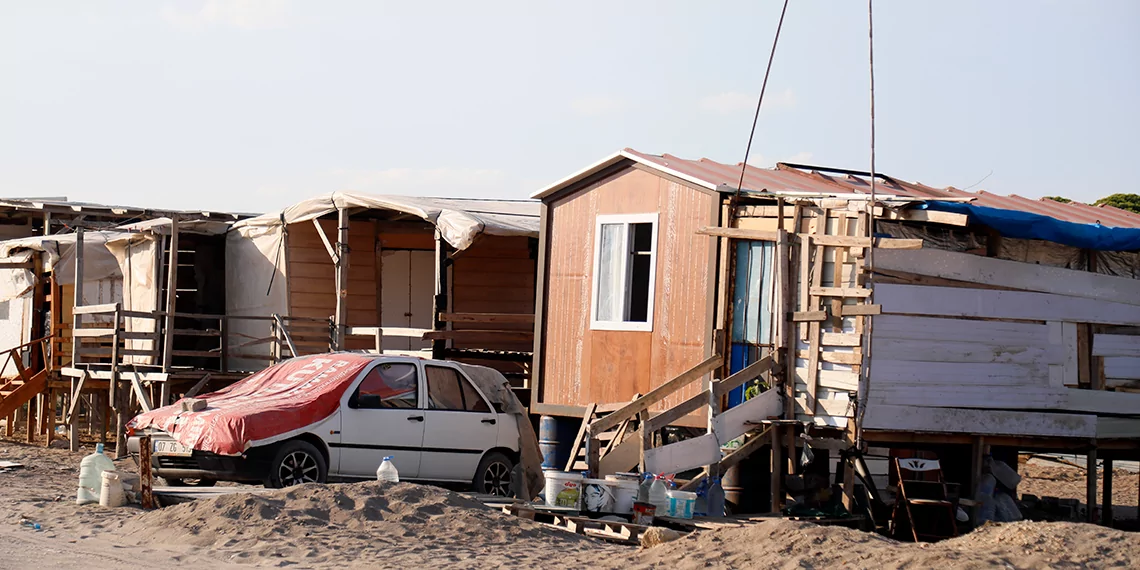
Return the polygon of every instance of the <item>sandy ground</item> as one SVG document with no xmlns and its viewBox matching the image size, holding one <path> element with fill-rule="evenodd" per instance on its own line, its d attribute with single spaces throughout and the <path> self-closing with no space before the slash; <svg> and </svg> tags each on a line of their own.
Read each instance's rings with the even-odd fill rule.
<svg viewBox="0 0 1140 570">
<path fill-rule="evenodd" d="M 1052 497 L 1077 499 L 1084 503 L 1086 496 L 1086 474 L 1084 470 L 1072 465 L 1035 458 L 1019 465 L 1019 473 L 1024 477 L 1018 488 L 1019 494 L 1031 494 L 1040 497 L 1050 496 Z M 1140 474 L 1122 469 L 1113 469 L 1113 505 L 1137 507 L 1140 494 Z M 1097 497 L 1101 496 L 1103 479 L 1098 477 L 1097 486 Z"/>
<path fill-rule="evenodd" d="M 94 505 L 76 506 L 74 498 L 78 464 L 84 454 L 0 441 L 0 459 L 23 462 L 26 468 L 0 473 L 0 568 L 82 567 L 86 570 L 165 565 L 219 568 L 280 567 L 321 569 L 351 567 L 528 568 L 679 569 L 714 568 L 1127 568 L 1140 566 L 1140 542 L 1136 535 L 1084 524 L 1028 522 L 987 526 L 973 534 L 936 544 L 908 544 L 853 530 L 778 520 L 699 532 L 649 550 L 605 543 L 499 513 L 458 494 L 431 486 L 372 483 L 303 486 L 260 495 L 238 494 L 146 512 L 134 507 L 107 509 Z M 21 525 L 22 518 L 41 524 L 39 532 Z M 120 469 L 134 471 L 130 462 L 120 462 Z"/>
</svg>

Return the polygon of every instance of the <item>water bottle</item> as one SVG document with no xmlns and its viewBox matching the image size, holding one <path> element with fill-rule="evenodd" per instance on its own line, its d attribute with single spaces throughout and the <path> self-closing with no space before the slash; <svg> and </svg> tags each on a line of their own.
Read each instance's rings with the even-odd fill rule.
<svg viewBox="0 0 1140 570">
<path fill-rule="evenodd" d="M 707 492 L 707 516 L 714 517 L 721 517 L 725 516 L 725 494 L 719 478 L 713 477 Z"/>
<path fill-rule="evenodd" d="M 702 478 L 701 482 L 696 492 L 697 496 L 693 511 L 694 516 L 708 516 L 708 502 L 709 478 Z"/>
<path fill-rule="evenodd" d="M 636 502 L 646 503 L 650 503 L 649 496 L 649 491 L 654 479 L 654 475 L 647 473 L 642 473 L 642 481 L 639 487 Z"/>
<path fill-rule="evenodd" d="M 114 462 L 104 454 L 104 447 L 101 443 L 96 446 L 95 452 L 83 458 L 80 465 L 79 484 L 77 492 L 77 504 L 81 505 L 99 502 L 102 485 L 102 474 L 106 471 L 115 471 Z"/>
<path fill-rule="evenodd" d="M 650 485 L 648 502 L 656 506 L 658 515 L 663 515 L 668 511 L 669 501 L 667 494 L 667 488 L 665 484 L 663 475 L 659 476 L 655 476 L 652 485 Z"/>
<path fill-rule="evenodd" d="M 397 469 L 392 462 L 393 456 L 385 456 L 376 473 L 378 481 L 382 481 L 392 483 L 399 483 L 399 478 Z"/>
</svg>

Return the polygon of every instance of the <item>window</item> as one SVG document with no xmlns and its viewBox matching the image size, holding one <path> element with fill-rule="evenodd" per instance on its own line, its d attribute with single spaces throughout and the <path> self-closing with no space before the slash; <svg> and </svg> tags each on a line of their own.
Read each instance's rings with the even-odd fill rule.
<svg viewBox="0 0 1140 570">
<path fill-rule="evenodd" d="M 418 377 L 415 363 L 384 363 L 375 367 L 368 372 L 349 401 L 350 407 L 361 409 L 384 409 L 388 408 L 405 409 L 418 407 Z"/>
<path fill-rule="evenodd" d="M 429 408 L 437 410 L 455 411 L 490 412 L 488 405 L 471 384 L 453 368 L 434 366 L 425 366 L 428 392 Z"/>
<path fill-rule="evenodd" d="M 658 214 L 653 214 L 598 216 L 597 223 L 595 261 L 595 281 L 593 291 L 591 329 L 651 331 L 652 326 Z"/>
</svg>

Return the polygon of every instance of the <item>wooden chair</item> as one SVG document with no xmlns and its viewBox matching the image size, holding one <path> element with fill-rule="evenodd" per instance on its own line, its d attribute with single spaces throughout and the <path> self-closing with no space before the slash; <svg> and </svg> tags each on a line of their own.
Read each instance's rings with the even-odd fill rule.
<svg viewBox="0 0 1140 570">
<path fill-rule="evenodd" d="M 900 518 L 904 515 L 915 541 L 950 538 L 958 535 L 956 520 L 956 505 L 944 479 L 939 460 L 912 457 L 908 458 L 895 457 L 894 462 L 898 484 L 898 492 L 892 518 L 894 529 L 898 533 Z"/>
</svg>

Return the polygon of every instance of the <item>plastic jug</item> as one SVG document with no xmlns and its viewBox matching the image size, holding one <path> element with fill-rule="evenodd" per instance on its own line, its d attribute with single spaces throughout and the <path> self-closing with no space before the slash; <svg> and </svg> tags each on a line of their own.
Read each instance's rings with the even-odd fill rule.
<svg viewBox="0 0 1140 570">
<path fill-rule="evenodd" d="M 711 483 L 706 493 L 706 515 L 712 517 L 721 517 L 725 516 L 725 493 L 720 482 L 720 478 L 712 478 Z"/>
<path fill-rule="evenodd" d="M 102 474 L 102 481 L 99 502 L 100 505 L 106 507 L 119 507 L 126 504 L 126 499 L 122 481 L 119 475 L 116 471 L 104 471 Z"/>
<path fill-rule="evenodd" d="M 114 462 L 104 454 L 104 447 L 102 443 L 96 445 L 96 451 L 82 459 L 80 465 L 79 484 L 77 492 L 77 504 L 81 505 L 99 502 L 102 485 L 102 474 L 106 471 L 115 471 Z"/>
<path fill-rule="evenodd" d="M 644 473 L 637 493 L 636 502 L 647 503 L 652 503 L 649 499 L 649 494 L 650 488 L 654 480 L 655 476 L 649 473 Z"/>
<path fill-rule="evenodd" d="M 378 481 L 383 481 L 393 483 L 399 482 L 399 477 L 397 469 L 392 462 L 393 456 L 388 456 L 383 458 L 383 460 L 376 473 Z"/>
<path fill-rule="evenodd" d="M 657 507 L 657 513 L 665 514 L 668 510 L 669 502 L 667 494 L 667 488 L 663 476 L 655 476 L 653 482 L 649 490 L 649 503 Z"/>
</svg>

